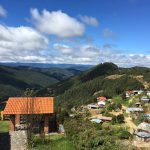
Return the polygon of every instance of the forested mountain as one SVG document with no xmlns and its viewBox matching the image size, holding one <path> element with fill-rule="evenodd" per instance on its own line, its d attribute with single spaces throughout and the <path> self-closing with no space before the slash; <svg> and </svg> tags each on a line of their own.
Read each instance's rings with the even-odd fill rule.
<svg viewBox="0 0 150 150">
<path fill-rule="evenodd" d="M 71 77 L 80 73 L 81 71 L 73 69 L 51 68 L 36 68 L 21 66 L 16 67 L 0 66 L 0 98 L 1 102 L 3 99 L 10 97 L 8 96 L 21 96 L 25 89 L 28 88 L 33 88 L 36 90 L 38 90 L 50 85 L 54 84 Z"/>
<path fill-rule="evenodd" d="M 149 80 L 148 76 L 150 75 L 150 69 L 148 68 L 139 67 L 127 68 L 120 68 L 114 64 L 112 63 L 103 63 L 96 66 L 91 69 L 80 74 L 79 75 L 48 87 L 41 90 L 36 94 L 41 95 L 45 95 L 52 94 L 56 97 L 55 99 L 57 104 L 62 106 L 71 107 L 74 105 L 79 105 L 94 101 L 95 100 L 97 96 L 103 95 L 109 97 L 107 98 L 111 98 L 116 95 L 121 94 L 126 90 L 139 89 L 144 89 L 145 87 L 144 83 L 145 84 L 146 82 L 149 86 Z M 51 93 L 47 93 L 47 89 L 51 90 Z"/>
</svg>

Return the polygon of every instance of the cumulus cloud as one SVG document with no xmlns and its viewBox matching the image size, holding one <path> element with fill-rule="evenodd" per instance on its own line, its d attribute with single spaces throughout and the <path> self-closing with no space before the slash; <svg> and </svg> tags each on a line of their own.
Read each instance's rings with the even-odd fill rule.
<svg viewBox="0 0 150 150">
<path fill-rule="evenodd" d="M 53 45 L 53 48 L 60 51 L 60 53 L 65 54 L 67 55 L 72 53 L 73 51 L 71 47 L 67 45 L 63 44 L 59 44 L 57 43 Z"/>
<path fill-rule="evenodd" d="M 38 10 L 39 9 L 33 8 L 35 9 L 31 9 L 32 21 L 37 29 L 41 32 L 43 33 L 55 35 L 62 38 L 69 37 L 82 36 L 84 32 L 85 28 L 83 24 L 81 23 L 76 19 L 61 11 L 54 11 L 50 12 L 45 9 L 43 10 L 41 14 L 40 13 Z"/>
<path fill-rule="evenodd" d="M 59 61 L 57 62 L 60 62 L 60 59 L 62 63 L 71 63 L 80 64 L 78 63 L 83 64 L 94 64 L 99 61 L 96 60 L 99 58 L 99 49 L 95 47 L 94 47 L 91 45 L 83 45 L 75 47 L 71 47 L 66 45 L 60 44 L 54 44 L 54 47 L 57 51 L 58 49 L 59 55 L 54 58 L 58 58 L 56 59 L 57 61 L 59 57 Z"/>
<path fill-rule="evenodd" d="M 84 15 L 79 15 L 80 20 L 84 23 L 92 26 L 98 26 L 99 24 L 98 20 L 94 17 L 90 16 L 85 16 L 87 15 L 82 16 Z"/>
<path fill-rule="evenodd" d="M 103 28 L 102 35 L 105 39 L 106 38 L 114 40 L 117 38 L 116 32 L 115 34 L 111 29 L 107 28 L 105 28 L 104 30 Z"/>
<path fill-rule="evenodd" d="M 66 55 L 62 53 L 56 57 L 54 57 L 53 62 L 55 61 L 55 63 L 64 63 L 81 64 L 97 64 L 103 62 L 112 62 L 120 66 L 121 67 L 126 67 L 141 66 L 145 66 L 150 67 L 150 55 L 136 54 L 124 54 L 113 48 L 116 47 L 111 44 L 107 44 L 102 47 L 103 48 L 96 47 L 93 45 L 82 45 L 78 47 L 69 47 L 69 50 L 70 48 L 72 52 L 70 54 Z M 67 47 L 69 46 L 64 46 Z"/>
<path fill-rule="evenodd" d="M 0 16 L 5 17 L 7 16 L 7 12 L 0 4 Z"/>
<path fill-rule="evenodd" d="M 11 27 L 0 25 L 0 51 L 1 61 L 3 60 L 5 61 L 10 60 L 14 60 L 19 61 L 17 60 L 25 59 L 26 56 L 30 57 L 31 56 L 37 55 L 42 50 L 46 49 L 48 46 L 48 39 L 42 35 L 32 28 L 30 27 L 23 27 L 25 26 L 17 27 Z"/>
</svg>

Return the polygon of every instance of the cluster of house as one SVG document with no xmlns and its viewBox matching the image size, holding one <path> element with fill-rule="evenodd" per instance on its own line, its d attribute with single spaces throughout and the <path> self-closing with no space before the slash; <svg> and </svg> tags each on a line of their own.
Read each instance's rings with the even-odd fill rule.
<svg viewBox="0 0 150 150">
<path fill-rule="evenodd" d="M 126 113 L 128 113 L 130 117 L 135 118 L 133 119 L 137 119 L 139 115 L 141 115 L 142 114 L 144 118 L 143 118 L 144 120 L 145 121 L 140 124 L 139 125 L 137 128 L 137 129 L 134 133 L 135 136 L 136 134 L 136 139 L 142 141 L 146 142 L 150 142 L 150 113 L 144 113 L 144 109 L 140 106 L 142 106 L 141 103 L 141 102 L 144 103 L 149 103 L 150 101 L 150 100 L 147 96 L 143 96 L 140 100 L 140 102 L 136 103 L 135 102 L 135 107 L 131 107 L 126 109 Z"/>
<path fill-rule="evenodd" d="M 136 135 L 136 139 L 142 141 L 146 142 L 150 142 L 150 124 L 146 122 L 142 122 L 144 123 L 139 124 L 137 128 L 137 130 L 134 134 Z"/>
<path fill-rule="evenodd" d="M 106 104 L 106 102 L 110 101 L 109 102 L 112 100 L 110 99 L 105 98 L 107 97 L 101 96 L 99 97 L 97 97 L 97 103 L 88 104 L 88 106 L 87 104 L 88 109 L 95 109 L 104 108 Z"/>
<path fill-rule="evenodd" d="M 143 93 L 145 91 L 141 90 L 129 90 L 125 92 L 126 96 L 126 98 L 128 98 L 135 95 L 139 95 Z"/>
<path fill-rule="evenodd" d="M 125 92 L 126 98 L 133 97 L 131 96 L 143 94 L 145 92 L 147 96 L 150 96 L 150 91 L 136 90 L 129 90 Z"/>
</svg>

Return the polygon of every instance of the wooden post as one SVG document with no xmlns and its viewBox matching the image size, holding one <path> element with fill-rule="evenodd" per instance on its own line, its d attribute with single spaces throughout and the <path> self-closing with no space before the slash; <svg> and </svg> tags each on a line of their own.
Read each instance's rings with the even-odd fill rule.
<svg viewBox="0 0 150 150">
<path fill-rule="evenodd" d="M 10 131 L 15 131 L 15 115 L 10 115 L 10 123 L 9 128 L 10 126 Z"/>
<path fill-rule="evenodd" d="M 48 134 L 49 130 L 49 115 L 45 115 L 44 126 L 44 133 L 47 134 Z"/>
<path fill-rule="evenodd" d="M 20 124 L 20 114 L 17 114 L 15 120 L 15 124 L 18 125 Z"/>
</svg>

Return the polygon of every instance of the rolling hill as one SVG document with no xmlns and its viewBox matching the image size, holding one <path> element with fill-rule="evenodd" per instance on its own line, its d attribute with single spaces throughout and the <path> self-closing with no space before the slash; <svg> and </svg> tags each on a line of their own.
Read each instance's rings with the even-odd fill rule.
<svg viewBox="0 0 150 150">
<path fill-rule="evenodd" d="M 56 102 L 57 106 L 60 105 L 60 106 L 69 107 L 69 108 L 75 105 L 79 105 L 87 103 L 92 102 L 96 99 L 97 96 L 103 95 L 109 97 L 107 98 L 111 98 L 114 96 L 121 94 L 126 90 L 137 89 L 142 89 L 144 88 L 144 84 L 145 82 L 149 83 L 149 80 L 148 75 L 150 75 L 150 69 L 148 68 L 139 67 L 127 68 L 120 68 L 116 65 L 112 63 L 102 63 L 82 73 L 77 76 L 71 78 L 60 82 L 43 89 L 44 90 L 40 90 L 37 94 L 42 95 L 46 95 L 47 93 L 47 88 L 52 90 L 55 97 Z M 142 80 L 140 80 L 136 77 L 140 76 L 138 75 L 142 76 Z"/>
<path fill-rule="evenodd" d="M 25 89 L 28 88 L 33 88 L 36 90 L 38 90 L 50 85 L 54 84 L 71 77 L 80 73 L 81 71 L 70 68 L 69 69 L 57 68 L 35 68 L 23 66 L 13 67 L 4 66 L 0 66 L 0 97 L 1 101 L 4 99 L 8 98 L 10 96 L 18 96 L 22 95 Z"/>
</svg>

